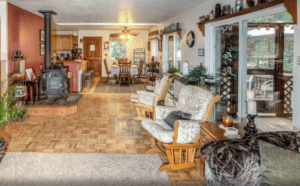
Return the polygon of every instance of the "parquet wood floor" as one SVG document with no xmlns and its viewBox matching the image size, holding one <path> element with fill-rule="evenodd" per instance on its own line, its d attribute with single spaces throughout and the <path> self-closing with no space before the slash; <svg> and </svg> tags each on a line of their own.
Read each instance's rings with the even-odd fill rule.
<svg viewBox="0 0 300 186">
<path fill-rule="evenodd" d="M 137 116 L 135 108 L 131 100 L 131 94 L 99 94 L 93 93 L 99 77 L 95 82 L 91 92 L 84 91 L 83 97 L 78 106 L 78 113 L 67 116 L 51 117 L 26 117 L 23 122 L 16 122 L 6 125 L 4 131 L 11 137 L 9 141 L 8 152 L 45 152 L 68 153 L 144 153 L 150 146 L 150 140 L 147 131 L 144 130 L 139 122 L 132 120 Z M 200 176 L 200 167 L 189 169 L 182 171 L 167 171 L 173 185 L 204 185 L 204 178 Z M 167 159 L 161 155 L 163 163 Z"/>
</svg>

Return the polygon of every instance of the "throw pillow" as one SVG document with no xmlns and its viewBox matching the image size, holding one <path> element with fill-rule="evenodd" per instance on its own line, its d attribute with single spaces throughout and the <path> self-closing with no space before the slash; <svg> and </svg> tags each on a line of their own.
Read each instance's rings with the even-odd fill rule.
<svg viewBox="0 0 300 186">
<path fill-rule="evenodd" d="M 170 127 L 174 129 L 174 125 L 177 120 L 190 120 L 192 116 L 191 114 L 180 112 L 182 111 L 175 111 L 171 112 L 164 120 L 166 124 L 167 123 Z"/>
<path fill-rule="evenodd" d="M 259 142 L 260 154 L 262 174 L 262 179 L 261 186 L 291 186 L 300 185 L 300 172 L 299 174 L 300 166 L 300 154 L 289 150 L 286 150 L 268 143 L 260 140 Z"/>
</svg>

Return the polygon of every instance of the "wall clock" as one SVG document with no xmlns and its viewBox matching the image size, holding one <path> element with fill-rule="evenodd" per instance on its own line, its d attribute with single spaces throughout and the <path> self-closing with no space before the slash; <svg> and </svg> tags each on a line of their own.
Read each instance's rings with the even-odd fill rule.
<svg viewBox="0 0 300 186">
<path fill-rule="evenodd" d="M 195 41 L 195 36 L 193 31 L 190 31 L 187 35 L 187 40 L 186 38 L 187 44 L 191 49 L 194 45 Z"/>
</svg>

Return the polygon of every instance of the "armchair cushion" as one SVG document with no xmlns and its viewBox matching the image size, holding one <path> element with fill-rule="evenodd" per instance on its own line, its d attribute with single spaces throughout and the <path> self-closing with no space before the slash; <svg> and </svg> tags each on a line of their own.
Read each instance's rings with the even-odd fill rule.
<svg viewBox="0 0 300 186">
<path fill-rule="evenodd" d="M 191 143 L 193 142 L 200 131 L 200 127 L 199 122 L 201 122 L 202 121 L 188 120 L 178 120 L 179 124 L 180 124 L 178 130 L 178 134 L 177 143 L 184 144 Z"/>
<path fill-rule="evenodd" d="M 166 118 L 171 112 L 175 111 L 179 111 L 180 110 L 176 107 L 164 106 L 155 106 L 155 114 L 156 118 L 154 119 L 161 120 L 162 120 Z"/>
<path fill-rule="evenodd" d="M 151 106 L 154 106 L 156 105 L 156 102 L 157 98 L 155 97 L 155 93 L 151 92 L 143 91 L 138 91 L 138 95 L 140 98 L 140 103 L 143 104 Z M 156 100 L 153 102 L 153 101 L 155 98 Z M 152 104 L 154 103 L 154 105 Z"/>
<path fill-rule="evenodd" d="M 171 112 L 164 120 L 166 124 L 167 123 L 171 128 L 174 128 L 174 123 L 178 120 L 190 120 L 191 116 L 191 114 L 180 112 L 182 111 L 175 112 L 177 111 L 175 111 Z"/>
<path fill-rule="evenodd" d="M 210 91 L 200 88 L 196 86 L 186 86 L 181 90 L 178 102 L 178 107 L 180 111 L 192 114 L 192 120 L 203 120 L 207 112 L 209 106 L 214 97 L 214 96 Z"/>
<path fill-rule="evenodd" d="M 174 130 L 162 120 L 158 120 L 154 121 L 149 119 L 144 119 L 142 122 L 142 124 L 143 128 L 149 132 L 154 138 L 162 142 L 167 143 L 172 143 L 173 141 L 174 134 Z"/>
</svg>

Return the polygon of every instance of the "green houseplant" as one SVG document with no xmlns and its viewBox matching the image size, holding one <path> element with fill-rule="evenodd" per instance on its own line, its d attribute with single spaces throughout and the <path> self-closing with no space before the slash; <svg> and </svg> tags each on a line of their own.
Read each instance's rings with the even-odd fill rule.
<svg viewBox="0 0 300 186">
<path fill-rule="evenodd" d="M 14 96 L 14 91 L 16 90 L 16 86 L 11 86 L 7 88 L 4 86 L 5 82 L 6 81 L 1 81 L 0 92 L 0 162 L 3 157 L 5 153 L 5 149 L 7 145 L 7 141 L 4 139 L 6 136 L 2 130 L 5 125 L 6 124 L 12 121 L 22 119 L 28 108 L 29 107 L 25 106 L 18 108 L 16 105 L 16 100 Z"/>
<path fill-rule="evenodd" d="M 208 88 L 210 88 L 218 86 L 220 83 L 218 76 L 219 76 L 218 74 L 214 76 L 207 74 L 207 69 L 201 64 L 200 66 L 195 68 L 191 71 L 190 71 L 189 75 L 181 80 L 182 83 L 188 85 L 199 85 L 204 86 Z"/>
<path fill-rule="evenodd" d="M 178 69 L 174 67 L 170 69 L 169 70 L 168 72 L 172 74 L 176 73 L 180 73 L 180 69 L 179 71 Z"/>
</svg>

